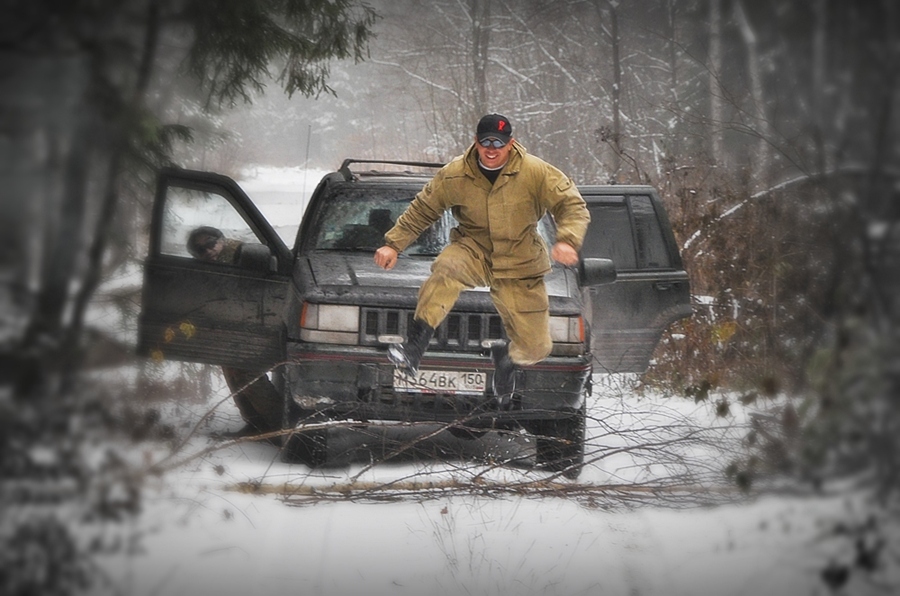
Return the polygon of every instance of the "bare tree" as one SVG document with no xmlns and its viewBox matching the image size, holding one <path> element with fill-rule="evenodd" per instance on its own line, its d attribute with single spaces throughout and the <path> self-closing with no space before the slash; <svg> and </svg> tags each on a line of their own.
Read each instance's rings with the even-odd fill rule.
<svg viewBox="0 0 900 596">
<path fill-rule="evenodd" d="M 612 62 L 613 82 L 611 91 L 612 101 L 612 118 L 613 124 L 609 143 L 613 150 L 612 177 L 614 181 L 618 180 L 621 168 L 622 140 L 621 107 L 622 85 L 621 44 L 619 29 L 618 9 L 619 3 L 615 0 L 594 0 L 601 18 L 605 16 L 609 22 L 608 36 L 612 52 Z"/>
<path fill-rule="evenodd" d="M 817 0 L 815 4 L 815 13 L 814 30 L 811 42 L 812 48 L 812 89 L 817 90 L 824 90 L 826 85 L 827 35 L 827 0 Z M 825 125 L 825 104 L 823 94 L 814 92 L 812 96 L 812 112 L 814 120 L 813 136 L 816 144 L 819 161 L 816 168 L 818 172 L 823 173 L 834 167 L 834 163 L 824 145 Z"/>
<path fill-rule="evenodd" d="M 709 0 L 709 40 L 708 61 L 709 83 L 709 118 L 710 152 L 712 161 L 721 164 L 725 155 L 722 133 L 722 127 L 724 123 L 724 105 L 722 81 L 721 82 L 723 57 L 722 42 L 722 36 L 723 22 L 721 0 Z"/>
<path fill-rule="evenodd" d="M 491 23 L 491 0 L 470 0 L 470 11 L 472 23 L 472 44 L 474 83 L 474 91 L 473 114 L 485 114 L 488 110 L 489 103 L 487 81 L 487 74 L 489 58 Z"/>
<path fill-rule="evenodd" d="M 757 136 L 756 150 L 751 157 L 751 190 L 759 190 L 768 187 L 770 182 L 768 174 L 771 165 L 770 136 L 767 116 L 765 112 L 766 106 L 766 99 L 763 86 L 757 34 L 745 13 L 741 0 L 734 0 L 734 11 L 746 50 L 747 69 L 750 81 L 751 101 L 750 114 L 751 118 L 748 123 L 748 131 L 753 135 Z"/>
<path fill-rule="evenodd" d="M 3 334 L 0 354 L 15 364 L 0 371 L 0 384 L 13 384 L 18 392 L 40 391 L 63 381 L 77 363 L 76 352 L 84 308 L 99 279 L 122 185 L 166 160 L 174 136 L 187 134 L 183 127 L 165 125 L 145 102 L 158 58 L 161 25 L 192 35 L 181 57 L 210 105 L 249 99 L 249 89 L 258 90 L 276 59 L 281 63 L 280 80 L 288 93 L 314 94 L 327 90 L 328 63 L 331 58 L 362 57 L 374 15 L 371 10 L 341 1 L 335 10 L 271 2 L 235 3 L 231 10 L 211 10 L 203 1 L 165 3 L 132 0 L 114 10 L 86 3 L 65 9 L 49 1 L 16 6 L 9 22 L 21 22 L 21 28 L 1 28 L 6 101 L 17 109 L 3 113 L 3 125 L 16 130 L 15 121 L 23 116 L 33 119 L 33 130 L 17 132 L 17 140 L 34 143 L 35 150 L 18 159 L 6 160 L 18 166 L 9 173 L 21 187 L 12 222 L 23 231 L 9 261 L 15 261 L 16 254 L 37 255 L 30 263 L 33 271 L 20 270 L 9 284 L 18 298 L 15 313 L 26 321 L 19 332 Z M 48 201 L 40 219 L 33 220 L 22 198 Z M 45 95 L 68 98 L 63 121 L 54 110 L 61 105 Z M 44 180 L 46 186 L 34 185 L 35 180 Z"/>
</svg>

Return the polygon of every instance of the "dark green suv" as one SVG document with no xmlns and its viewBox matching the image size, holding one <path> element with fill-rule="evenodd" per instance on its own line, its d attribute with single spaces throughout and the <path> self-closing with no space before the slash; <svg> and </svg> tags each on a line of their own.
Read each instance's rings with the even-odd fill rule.
<svg viewBox="0 0 900 596">
<path fill-rule="evenodd" d="M 449 212 L 407 249 L 394 269 L 386 272 L 375 265 L 372 258 L 385 233 L 433 173 L 413 173 L 411 169 L 439 164 L 367 161 L 381 169 L 359 172 L 356 160 L 346 160 L 339 170 L 324 176 L 310 199 L 291 250 L 240 187 L 230 177 L 171 168 L 160 173 L 145 274 L 139 349 L 150 356 L 270 371 L 286 402 L 285 428 L 298 430 L 283 445 L 284 460 L 324 465 L 328 432 L 304 430 L 303 421 L 335 419 L 445 422 L 452 433 L 473 439 L 489 429 L 523 428 L 535 435 L 537 464 L 576 477 L 584 458 L 585 405 L 594 372 L 643 372 L 665 327 L 691 312 L 688 280 L 663 207 L 654 189 L 646 186 L 579 186 L 593 217 L 578 267 L 555 266 L 545 279 L 550 299 L 553 351 L 545 361 L 521 369 L 515 397 L 510 408 L 499 410 L 492 399 L 490 345 L 505 336 L 486 287 L 464 292 L 433 338 L 415 379 L 397 373 L 386 357 L 387 345 L 403 339 L 414 312 L 419 288 L 455 223 Z M 191 227 L 212 224 L 244 242 L 240 260 L 233 264 L 200 262 L 188 256 L 184 242 Z M 538 226 L 548 245 L 553 245 L 554 223 L 548 215 Z"/>
</svg>

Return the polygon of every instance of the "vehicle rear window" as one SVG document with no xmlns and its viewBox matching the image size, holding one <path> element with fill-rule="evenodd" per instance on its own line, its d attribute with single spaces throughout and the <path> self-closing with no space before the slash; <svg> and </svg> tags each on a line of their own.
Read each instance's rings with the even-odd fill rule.
<svg viewBox="0 0 900 596">
<path fill-rule="evenodd" d="M 591 201 L 588 206 L 591 212 L 592 221 L 590 230 L 585 239 L 582 251 L 586 256 L 611 258 L 618 270 L 653 269 L 671 268 L 671 263 L 656 213 L 650 197 L 641 195 L 604 197 L 598 201 Z"/>
<path fill-rule="evenodd" d="M 604 201 L 600 203 L 590 203 L 589 207 L 591 214 L 591 228 L 584 240 L 582 251 L 585 255 L 593 257 L 600 257 L 612 259 L 618 270 L 637 269 L 634 242 L 628 210 L 623 197 Z"/>
<path fill-rule="evenodd" d="M 638 267 L 642 269 L 656 269 L 669 268 L 671 265 L 659 222 L 653 204 L 648 196 L 634 196 L 629 198 L 634 223 L 635 237 L 635 243 Z"/>
</svg>

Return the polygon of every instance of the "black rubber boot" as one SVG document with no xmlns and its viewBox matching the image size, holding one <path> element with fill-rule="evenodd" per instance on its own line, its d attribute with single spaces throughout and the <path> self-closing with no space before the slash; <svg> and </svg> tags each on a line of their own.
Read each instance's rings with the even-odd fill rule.
<svg viewBox="0 0 900 596">
<path fill-rule="evenodd" d="M 427 348 L 430 341 L 436 331 L 426 323 L 415 318 L 407 331 L 407 339 L 403 344 L 391 344 L 388 349 L 388 357 L 395 367 L 412 376 L 416 375 L 422 357 Z"/>
<path fill-rule="evenodd" d="M 509 357 L 508 342 L 500 342 L 491 346 L 491 357 L 495 369 L 492 383 L 492 387 L 499 409 L 507 409 L 511 403 L 515 389 L 516 381 L 516 375 L 518 368 Z"/>
</svg>

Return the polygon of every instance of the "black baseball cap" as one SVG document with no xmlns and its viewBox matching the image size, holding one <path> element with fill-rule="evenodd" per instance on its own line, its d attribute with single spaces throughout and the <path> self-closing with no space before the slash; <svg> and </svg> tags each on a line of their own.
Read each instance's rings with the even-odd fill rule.
<svg viewBox="0 0 900 596">
<path fill-rule="evenodd" d="M 477 126 L 476 133 L 476 138 L 480 141 L 489 138 L 495 138 L 508 144 L 512 137 L 512 128 L 510 122 L 505 116 L 498 114 L 490 114 L 482 117 Z"/>
</svg>

